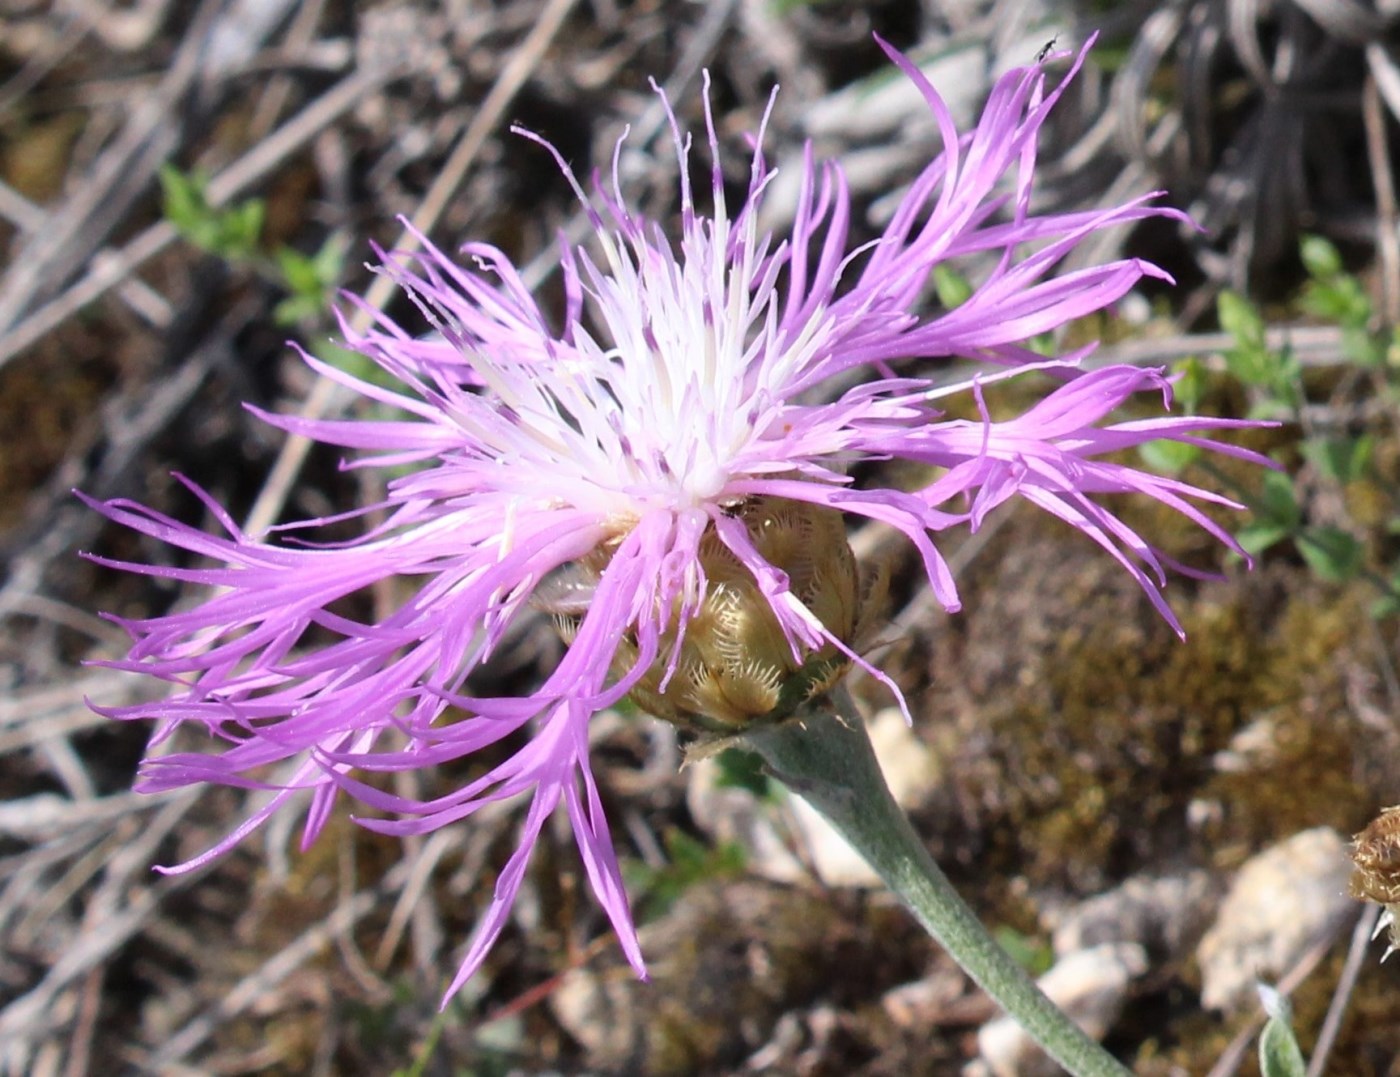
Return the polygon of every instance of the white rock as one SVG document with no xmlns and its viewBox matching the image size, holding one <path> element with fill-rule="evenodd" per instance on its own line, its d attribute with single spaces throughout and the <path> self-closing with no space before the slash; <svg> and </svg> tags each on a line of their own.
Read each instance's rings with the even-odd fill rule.
<svg viewBox="0 0 1400 1077">
<path fill-rule="evenodd" d="M 890 708 L 876 714 L 870 721 L 868 729 L 877 759 L 896 802 L 907 811 L 917 808 L 937 786 L 939 779 L 937 763 L 933 755 L 914 735 L 897 709 Z M 884 886 L 878 876 L 821 815 L 801 797 L 790 798 L 790 816 L 795 839 L 801 841 L 817 875 L 828 886 L 878 888 Z"/>
<path fill-rule="evenodd" d="M 918 85 L 892 68 L 881 68 L 877 73 L 808 105 L 801 120 L 809 136 L 820 140 L 831 139 L 846 143 L 886 140 L 902 129 L 914 128 L 937 133 L 936 121 Z M 989 85 L 989 56 L 981 42 L 951 45 L 931 55 L 914 58 L 921 71 L 939 91 L 960 129 L 970 126 Z"/>
<path fill-rule="evenodd" d="M 935 754 L 916 736 L 897 708 L 891 707 L 876 713 L 869 723 L 868 730 L 877 759 L 896 802 L 907 811 L 916 809 L 926 802 L 941 783 L 942 772 Z"/>
<path fill-rule="evenodd" d="M 1202 976 L 1202 1003 L 1207 1009 L 1230 1010 L 1254 1001 L 1254 981 L 1277 977 L 1289 968 L 1319 939 L 1332 932 L 1357 905 L 1346 893 L 1352 867 L 1345 839 L 1328 827 L 1318 827 L 1297 834 L 1251 858 L 1239 870 L 1215 920 L 1196 950 Z"/>
<path fill-rule="evenodd" d="M 1063 958 L 1038 981 L 1040 989 L 1096 1041 L 1103 1038 L 1119 1015 L 1132 980 L 1146 972 L 1148 963 L 1144 948 L 1134 943 L 1114 943 L 1078 951 Z M 1013 1019 L 1003 1016 L 983 1026 L 978 1032 L 978 1047 L 986 1066 L 995 1077 L 1055 1077 L 1063 1071 L 1041 1051 Z"/>
<path fill-rule="evenodd" d="M 702 760 L 688 767 L 690 778 L 686 800 L 695 823 L 715 840 L 740 842 L 749 854 L 749 869 L 759 876 L 780 882 L 791 882 L 810 875 L 802 861 L 807 860 L 825 885 L 875 888 L 884 885 L 862 859 L 814 808 L 797 796 L 788 797 L 781 812 L 758 802 L 746 789 L 720 787 L 720 772 L 716 760 Z M 872 743 L 889 787 L 898 804 L 907 811 L 919 807 L 937 787 L 942 777 L 934 755 L 911 731 L 896 708 L 878 712 L 867 724 Z"/>
<path fill-rule="evenodd" d="M 635 1024 L 618 1016 L 631 1012 L 631 1002 L 626 983 L 616 978 L 602 976 L 587 968 L 575 968 L 566 972 L 549 996 L 549 1004 L 554 1015 L 568 1032 L 581 1043 L 590 1056 L 625 1058 L 638 1048 Z"/>
<path fill-rule="evenodd" d="M 925 1029 L 931 1026 L 940 1014 L 958 1003 L 966 995 L 966 978 L 964 973 L 954 965 L 940 962 L 929 974 L 919 980 L 903 984 L 886 992 L 880 999 L 881 1008 L 894 1024 L 901 1029 Z"/>
<path fill-rule="evenodd" d="M 1064 955 L 1108 942 L 1134 942 L 1175 955 L 1192 943 L 1205 926 L 1213 910 L 1211 877 L 1207 872 L 1198 869 L 1171 875 L 1132 877 L 1114 889 L 1044 917 L 1053 928 L 1052 943 L 1055 954 Z"/>
<path fill-rule="evenodd" d="M 1227 748 L 1214 754 L 1212 763 L 1217 772 L 1235 774 L 1259 770 L 1266 767 L 1277 758 L 1279 751 L 1279 741 L 1277 724 L 1271 717 L 1264 717 L 1255 720 L 1233 735 Z"/>
<path fill-rule="evenodd" d="M 748 867 L 754 874 L 778 882 L 794 882 L 807 878 L 809 874 L 789 848 L 775 824 L 775 812 L 772 806 L 762 803 L 747 789 L 720 785 L 722 772 L 717 759 L 709 758 L 687 764 L 684 772 L 688 777 L 686 800 L 689 811 L 697 826 L 716 842 L 731 842 L 739 845 L 746 851 Z"/>
<path fill-rule="evenodd" d="M 819 813 L 800 797 L 792 797 L 789 802 L 788 818 L 794 841 L 799 842 L 817 877 L 827 886 L 877 889 L 883 886 L 881 879 L 868 865 L 863 858 L 848 845 L 845 840 Z"/>
<path fill-rule="evenodd" d="M 931 160 L 942 150 L 936 119 L 916 84 L 890 66 L 803 108 L 802 126 L 819 147 L 819 158 L 840 150 L 840 163 L 851 191 L 859 197 L 906 185 L 911 174 Z M 914 59 L 943 96 L 961 131 L 973 124 L 990 82 L 989 58 L 984 44 L 951 45 L 936 54 Z M 781 159 L 776 175 L 765 191 L 760 227 L 779 230 L 791 223 L 796 209 L 803 171 L 802 153 L 790 153 Z"/>
</svg>

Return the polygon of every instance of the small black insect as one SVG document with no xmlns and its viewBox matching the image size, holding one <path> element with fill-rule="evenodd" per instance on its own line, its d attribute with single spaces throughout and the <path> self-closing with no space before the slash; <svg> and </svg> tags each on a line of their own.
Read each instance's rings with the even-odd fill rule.
<svg viewBox="0 0 1400 1077">
<path fill-rule="evenodd" d="M 1039 50 L 1034 61 L 1038 64 L 1043 63 L 1054 48 L 1058 41 L 1058 33 Z"/>
</svg>

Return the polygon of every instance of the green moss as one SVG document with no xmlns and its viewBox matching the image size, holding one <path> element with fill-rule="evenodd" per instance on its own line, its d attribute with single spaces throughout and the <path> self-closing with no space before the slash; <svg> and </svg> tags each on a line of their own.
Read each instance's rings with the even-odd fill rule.
<svg viewBox="0 0 1400 1077">
<path fill-rule="evenodd" d="M 1400 1056 L 1400 992 L 1396 991 L 1394 969 L 1369 961 L 1349 1001 L 1338 1039 L 1329 1057 L 1327 1072 L 1355 1077 L 1391 1077 L 1396 1072 L 1395 1063 Z M 1297 1027 L 1308 1031 L 1302 1041 L 1305 1051 L 1311 1052 L 1315 1035 L 1331 1002 L 1344 961 L 1344 953 L 1338 952 L 1303 985 L 1294 997 Z"/>
<path fill-rule="evenodd" d="M 1002 547 L 964 587 L 968 614 L 951 622 L 953 631 L 932 664 L 934 711 L 963 730 L 958 792 L 982 806 L 974 858 L 979 878 L 1009 873 L 1032 884 L 1092 892 L 1140 869 L 1175 858 L 1227 867 L 1246 852 L 1321 822 L 1346 832 L 1363 824 L 1379 793 L 1370 782 L 1357 782 L 1355 760 L 1364 749 L 1364 732 L 1349 718 L 1345 692 L 1346 655 L 1355 646 L 1363 599 L 1310 583 L 1294 567 L 1281 565 L 1225 584 L 1176 586 L 1171 601 L 1189 636 L 1184 645 L 1155 615 L 1126 574 L 1068 529 L 1022 512 L 997 539 Z M 1242 729 L 1266 721 L 1267 748 L 1237 773 L 1221 773 L 1216 760 Z M 1192 805 L 1208 823 L 1192 831 L 1185 825 Z M 1156 535 L 1158 521 L 1146 521 L 1143 529 Z"/>
<path fill-rule="evenodd" d="M 54 468 L 74 447 L 97 440 L 103 395 L 110 389 L 113 377 L 107 361 L 90 355 L 98 349 L 91 335 L 71 329 L 63 335 L 63 344 L 48 341 L 23 363 L 14 363 L 0 372 L 0 429 L 7 435 L 0 438 L 0 530 L 20 524 L 27 496 L 42 489 Z"/>
<path fill-rule="evenodd" d="M 697 884 L 661 919 L 643 929 L 643 947 L 650 957 L 651 984 L 640 984 L 612 951 L 569 984 L 566 1023 L 586 1037 L 587 1065 L 605 1072 L 680 1074 L 727 1071 L 768 1041 L 780 1015 L 821 1000 L 837 1007 L 853 1005 L 875 991 L 914 978 L 932 947 L 901 909 L 866 904 L 856 895 L 818 892 L 745 880 Z"/>
<path fill-rule="evenodd" d="M 1355 1077 L 1393 1077 L 1395 1059 L 1400 1056 L 1400 993 L 1395 992 L 1393 972 L 1372 962 L 1363 972 L 1349 1000 L 1340 1033 L 1328 1057 L 1327 1072 Z M 1243 1013 L 1228 1020 L 1195 1009 L 1174 1021 L 1169 1032 L 1159 1028 L 1158 1035 L 1141 1045 L 1133 1066 L 1138 1077 L 1173 1077 L 1181 1073 L 1208 1073 L 1237 1035 L 1251 1024 L 1253 1014 Z M 1296 1027 L 1305 1056 L 1311 1057 L 1319 1028 L 1332 1001 L 1345 959 L 1345 946 L 1340 946 L 1291 996 Z M 1241 1077 L 1258 1077 L 1257 1048 L 1252 1044 L 1238 1072 Z"/>
<path fill-rule="evenodd" d="M 1192 1009 L 1173 1022 L 1169 1030 L 1160 1024 L 1153 1030 L 1153 1036 L 1141 1046 L 1134 1061 L 1133 1068 L 1136 1077 L 1178 1077 L 1182 1074 L 1204 1074 L 1209 1072 L 1231 1043 L 1245 1018 L 1228 1023 L 1218 1017 L 1197 1009 Z M 1248 1072 L 1247 1067 L 1256 1064 L 1247 1060 L 1244 1072 Z"/>
<path fill-rule="evenodd" d="M 1293 595 L 1278 623 L 1268 630 L 1275 641 L 1272 662 L 1259 672 L 1258 697 L 1272 732 L 1269 748 L 1257 765 L 1238 773 L 1216 773 L 1203 788 L 1202 795 L 1228 806 L 1220 838 L 1253 849 L 1312 826 L 1329 825 L 1345 834 L 1359 829 L 1368 819 L 1381 792 L 1360 779 L 1358 759 L 1367 752 L 1367 730 L 1350 718 L 1346 692 L 1348 653 L 1356 644 L 1357 626 L 1364 621 L 1364 595 L 1358 590 L 1329 604 L 1315 588 Z"/>
</svg>

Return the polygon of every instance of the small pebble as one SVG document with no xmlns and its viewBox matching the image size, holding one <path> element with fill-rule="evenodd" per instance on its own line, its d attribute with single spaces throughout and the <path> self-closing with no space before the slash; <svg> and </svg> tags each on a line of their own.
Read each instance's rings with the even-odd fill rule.
<svg viewBox="0 0 1400 1077">
<path fill-rule="evenodd" d="M 1255 980 L 1276 978 L 1288 970 L 1317 940 L 1337 929 L 1346 916 L 1358 908 L 1346 891 L 1352 866 L 1343 837 L 1328 827 L 1318 827 L 1297 834 L 1252 857 L 1239 870 L 1215 920 L 1196 950 L 1202 978 L 1202 1003 L 1207 1009 L 1228 1011 L 1255 1004 Z"/>
<path fill-rule="evenodd" d="M 1042 991 L 1095 1040 L 1102 1040 L 1120 1014 L 1132 980 L 1148 971 L 1148 958 L 1142 946 L 1132 943 L 1116 943 L 1097 946 L 1067 955 L 1037 981 Z M 978 1033 L 978 1046 L 987 1069 L 996 1077 L 1056 1077 L 1064 1071 L 1038 1048 L 1027 1033 L 1011 1017 L 1003 1016 L 983 1026 Z"/>
</svg>

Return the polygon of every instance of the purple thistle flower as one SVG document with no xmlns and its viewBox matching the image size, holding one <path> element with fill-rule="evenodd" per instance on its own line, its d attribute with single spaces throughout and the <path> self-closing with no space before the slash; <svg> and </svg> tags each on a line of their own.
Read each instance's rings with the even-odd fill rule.
<svg viewBox="0 0 1400 1077">
<path fill-rule="evenodd" d="M 742 506 L 760 502 L 884 521 L 916 546 L 938 599 L 951 611 L 960 605 L 952 576 L 931 536 L 952 527 L 976 527 L 990 509 L 1018 495 L 1079 528 L 1126 566 L 1163 616 L 1181 631 L 1159 592 L 1173 563 L 1096 500 L 1102 493 L 1141 492 L 1182 513 L 1235 552 L 1240 547 L 1195 504 L 1238 506 L 1216 494 L 1100 457 L 1163 438 L 1266 464 L 1257 454 L 1208 439 L 1208 431 L 1248 424 L 1194 416 L 1107 423 L 1113 409 L 1146 390 L 1171 395 L 1162 373 L 1120 365 L 1080 373 L 1076 355 L 1047 361 L 1021 342 L 1112 304 L 1157 267 L 1134 258 L 1049 277 L 1063 257 L 1099 229 L 1176 213 L 1144 198 L 1111 209 L 1036 216 L 1029 209 L 1038 133 L 1066 83 L 1048 92 L 1039 64 L 1000 77 L 975 130 L 960 136 L 945 105 L 917 68 L 882 42 L 891 59 L 920 87 L 941 130 L 945 152 L 922 171 L 880 238 L 848 251 L 849 195 L 839 166 L 805 157 L 795 219 L 786 238 L 760 234 L 756 220 L 770 178 L 758 136 L 745 205 L 732 217 L 724 201 L 714 120 L 706 107 L 714 206 L 697 212 L 686 176 L 690 142 L 670 118 L 681 178 L 680 242 L 627 208 L 616 173 L 589 198 L 546 142 L 591 215 L 593 253 L 563 244 L 560 260 L 568 309 L 558 332 L 502 252 L 483 243 L 464 246 L 465 266 L 427 242 L 413 260 L 378 251 L 383 265 L 438 332 L 420 339 L 374 311 L 372 329 L 357 334 L 342 317 L 345 342 L 403 383 L 392 392 L 306 356 L 314 370 L 407 417 L 339 422 L 259 414 L 281 429 L 368 454 L 346 467 L 426 465 L 388 483 L 384 523 L 357 540 L 329 547 L 283 546 L 249 535 L 192 483 L 228 537 L 206 535 L 131 501 L 89 502 L 109 518 L 215 565 L 172 569 L 93 558 L 106 565 L 210 588 L 196 608 L 123 624 L 136 642 L 118 666 L 178 684 L 170 699 L 102 712 L 160 721 L 154 744 L 185 724 L 200 726 L 223 750 L 149 757 L 138 787 L 151 793 L 203 782 L 274 791 L 268 803 L 202 856 L 166 871 L 185 871 L 227 851 L 290 801 L 308 797 L 302 847 L 316 839 L 341 791 L 381 814 L 358 822 L 384 834 L 422 833 L 465 819 L 486 804 L 529 794 L 523 833 L 447 994 L 478 968 L 503 928 L 541 826 L 563 802 L 590 881 L 634 969 L 645 970 L 587 751 L 588 720 L 633 691 L 664 692 L 715 589 L 715 555 L 758 596 L 796 662 L 818 650 L 874 670 L 748 527 Z M 465 681 L 517 619 L 581 565 L 590 566 L 562 661 L 533 693 L 516 698 L 470 697 Z M 507 741 L 520 747 L 486 774 L 435 800 L 415 801 L 372 786 L 362 776 L 446 764 Z M 1055 372 L 1056 387 L 1026 413 L 1008 421 L 944 419 L 939 401 L 1035 370 Z M 947 260 L 982 251 L 998 255 L 995 269 L 960 307 L 931 316 L 917 314 L 932 269 Z M 938 477 L 920 489 L 858 488 L 846 474 L 852 462 L 890 457 L 936 465 Z M 330 611 L 336 601 L 397 576 L 417 590 L 382 621 L 370 625 Z M 957 356 L 989 368 L 952 387 L 893 372 L 900 360 Z M 833 383 L 858 367 L 863 380 L 841 391 Z M 312 648 L 302 643 L 311 630 L 335 640 Z"/>
</svg>

